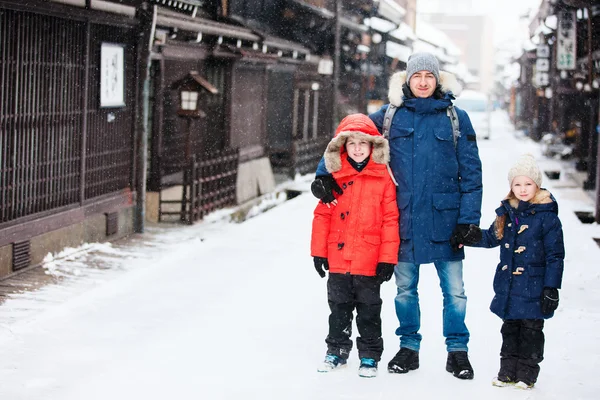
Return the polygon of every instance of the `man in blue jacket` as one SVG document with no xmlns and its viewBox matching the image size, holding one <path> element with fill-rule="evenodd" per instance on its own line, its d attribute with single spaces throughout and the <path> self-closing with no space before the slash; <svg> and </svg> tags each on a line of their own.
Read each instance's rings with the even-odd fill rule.
<svg viewBox="0 0 600 400">
<path fill-rule="evenodd" d="M 396 73 L 392 76 L 388 95 L 390 103 L 398 107 L 393 117 L 389 134 L 390 150 L 390 167 L 397 184 L 397 202 L 400 213 L 400 239 L 399 262 L 395 268 L 397 291 L 395 306 L 399 324 L 396 333 L 400 339 L 400 349 L 388 364 L 388 372 L 403 373 L 419 368 L 420 332 L 420 308 L 417 288 L 420 264 L 433 263 L 437 271 L 443 295 L 443 332 L 448 353 L 446 370 L 461 379 L 472 379 L 474 374 L 468 356 L 469 332 L 465 324 L 466 304 L 462 272 L 464 251 L 458 244 L 474 244 L 480 240 L 482 234 L 478 229 L 482 195 L 482 174 L 475 133 L 466 112 L 456 108 L 461 134 L 455 138 L 448 108 L 460 87 L 453 75 L 439 70 L 438 60 L 430 53 L 415 53 L 409 58 L 406 71 Z M 335 197 L 343 193 L 326 169 L 322 160 L 317 170 L 317 177 L 312 186 L 313 193 L 324 202 L 335 204 Z M 369 116 L 381 132 L 388 104 Z"/>
</svg>

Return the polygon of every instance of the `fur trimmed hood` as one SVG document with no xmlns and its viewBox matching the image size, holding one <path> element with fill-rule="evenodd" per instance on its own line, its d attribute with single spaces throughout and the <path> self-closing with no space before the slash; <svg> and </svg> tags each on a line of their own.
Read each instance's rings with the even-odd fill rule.
<svg viewBox="0 0 600 400">
<path fill-rule="evenodd" d="M 407 71 L 401 71 L 393 74 L 390 80 L 388 95 L 389 102 L 397 107 L 401 106 L 403 102 L 403 94 L 402 87 L 406 81 Z M 443 93 L 451 92 L 453 95 L 458 96 L 462 90 L 462 88 L 459 83 L 454 74 L 440 70 L 440 75 L 439 84 Z"/>
<path fill-rule="evenodd" d="M 329 143 L 325 151 L 324 157 L 326 169 L 330 173 L 338 172 L 342 167 L 341 155 L 345 152 L 345 144 L 348 137 L 355 135 L 365 139 L 372 144 L 372 149 L 370 159 L 377 164 L 388 164 L 390 157 L 389 142 L 379 132 L 375 125 L 369 117 L 363 114 L 352 114 L 345 117 L 340 123 L 335 133 L 334 137 Z"/>
<path fill-rule="evenodd" d="M 500 207 L 496 209 L 497 216 L 494 223 L 494 230 L 497 239 L 501 240 L 504 236 L 504 228 L 507 216 L 509 212 L 508 207 L 511 207 L 516 210 L 527 212 L 527 210 L 543 210 L 558 213 L 558 207 L 556 201 L 548 190 L 544 189 L 540 189 L 529 202 L 522 202 L 514 196 L 514 195 L 511 191 L 501 203 Z"/>
<path fill-rule="evenodd" d="M 551 195 L 549 191 L 545 189 L 540 189 L 535 195 L 529 202 L 531 204 L 549 204 L 554 202 Z M 507 196 L 506 199 L 513 208 L 518 209 L 520 201 L 516 198 Z"/>
</svg>

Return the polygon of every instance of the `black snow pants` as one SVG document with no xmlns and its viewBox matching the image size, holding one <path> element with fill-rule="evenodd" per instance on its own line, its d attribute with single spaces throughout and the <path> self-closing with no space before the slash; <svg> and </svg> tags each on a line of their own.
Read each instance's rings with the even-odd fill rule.
<svg viewBox="0 0 600 400">
<path fill-rule="evenodd" d="M 500 355 L 500 370 L 498 376 L 503 377 L 515 382 L 522 381 L 530 386 L 536 382 L 540 369 L 539 364 L 543 359 L 545 338 L 543 332 L 544 320 L 540 319 L 523 319 L 521 320 L 504 320 L 501 330 L 503 340 Z"/>
<path fill-rule="evenodd" d="M 329 333 L 326 339 L 329 354 L 335 354 L 347 360 L 353 344 L 351 338 L 352 331 L 353 311 L 356 307 L 357 312 L 356 323 L 359 335 L 356 340 L 359 358 L 371 358 L 379 362 L 383 349 L 383 343 L 381 325 L 381 313 L 382 301 L 380 297 L 380 284 L 377 277 L 330 273 L 327 284 L 328 294 L 328 301 L 331 313 L 329 317 Z"/>
</svg>

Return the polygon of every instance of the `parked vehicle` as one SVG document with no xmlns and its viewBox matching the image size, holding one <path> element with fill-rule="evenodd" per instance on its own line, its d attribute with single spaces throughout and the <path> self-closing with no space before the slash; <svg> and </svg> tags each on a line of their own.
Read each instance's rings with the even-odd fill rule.
<svg viewBox="0 0 600 400">
<path fill-rule="evenodd" d="M 491 104 L 488 97 L 485 93 L 472 90 L 464 90 L 454 102 L 456 106 L 466 111 L 468 114 L 477 137 L 489 140 L 491 132 L 490 122 L 491 112 Z"/>
</svg>

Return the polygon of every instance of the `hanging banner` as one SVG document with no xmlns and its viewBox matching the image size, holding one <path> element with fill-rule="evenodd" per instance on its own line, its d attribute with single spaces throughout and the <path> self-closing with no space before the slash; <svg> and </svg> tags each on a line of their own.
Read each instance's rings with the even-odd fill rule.
<svg viewBox="0 0 600 400">
<path fill-rule="evenodd" d="M 121 107 L 125 106 L 124 88 L 124 46 L 119 44 L 107 43 L 101 43 L 101 49 L 100 72 L 100 107 Z"/>
<path fill-rule="evenodd" d="M 557 47 L 557 69 L 562 70 L 574 70 L 576 67 L 576 15 L 575 11 L 559 11 L 558 14 Z"/>
</svg>

